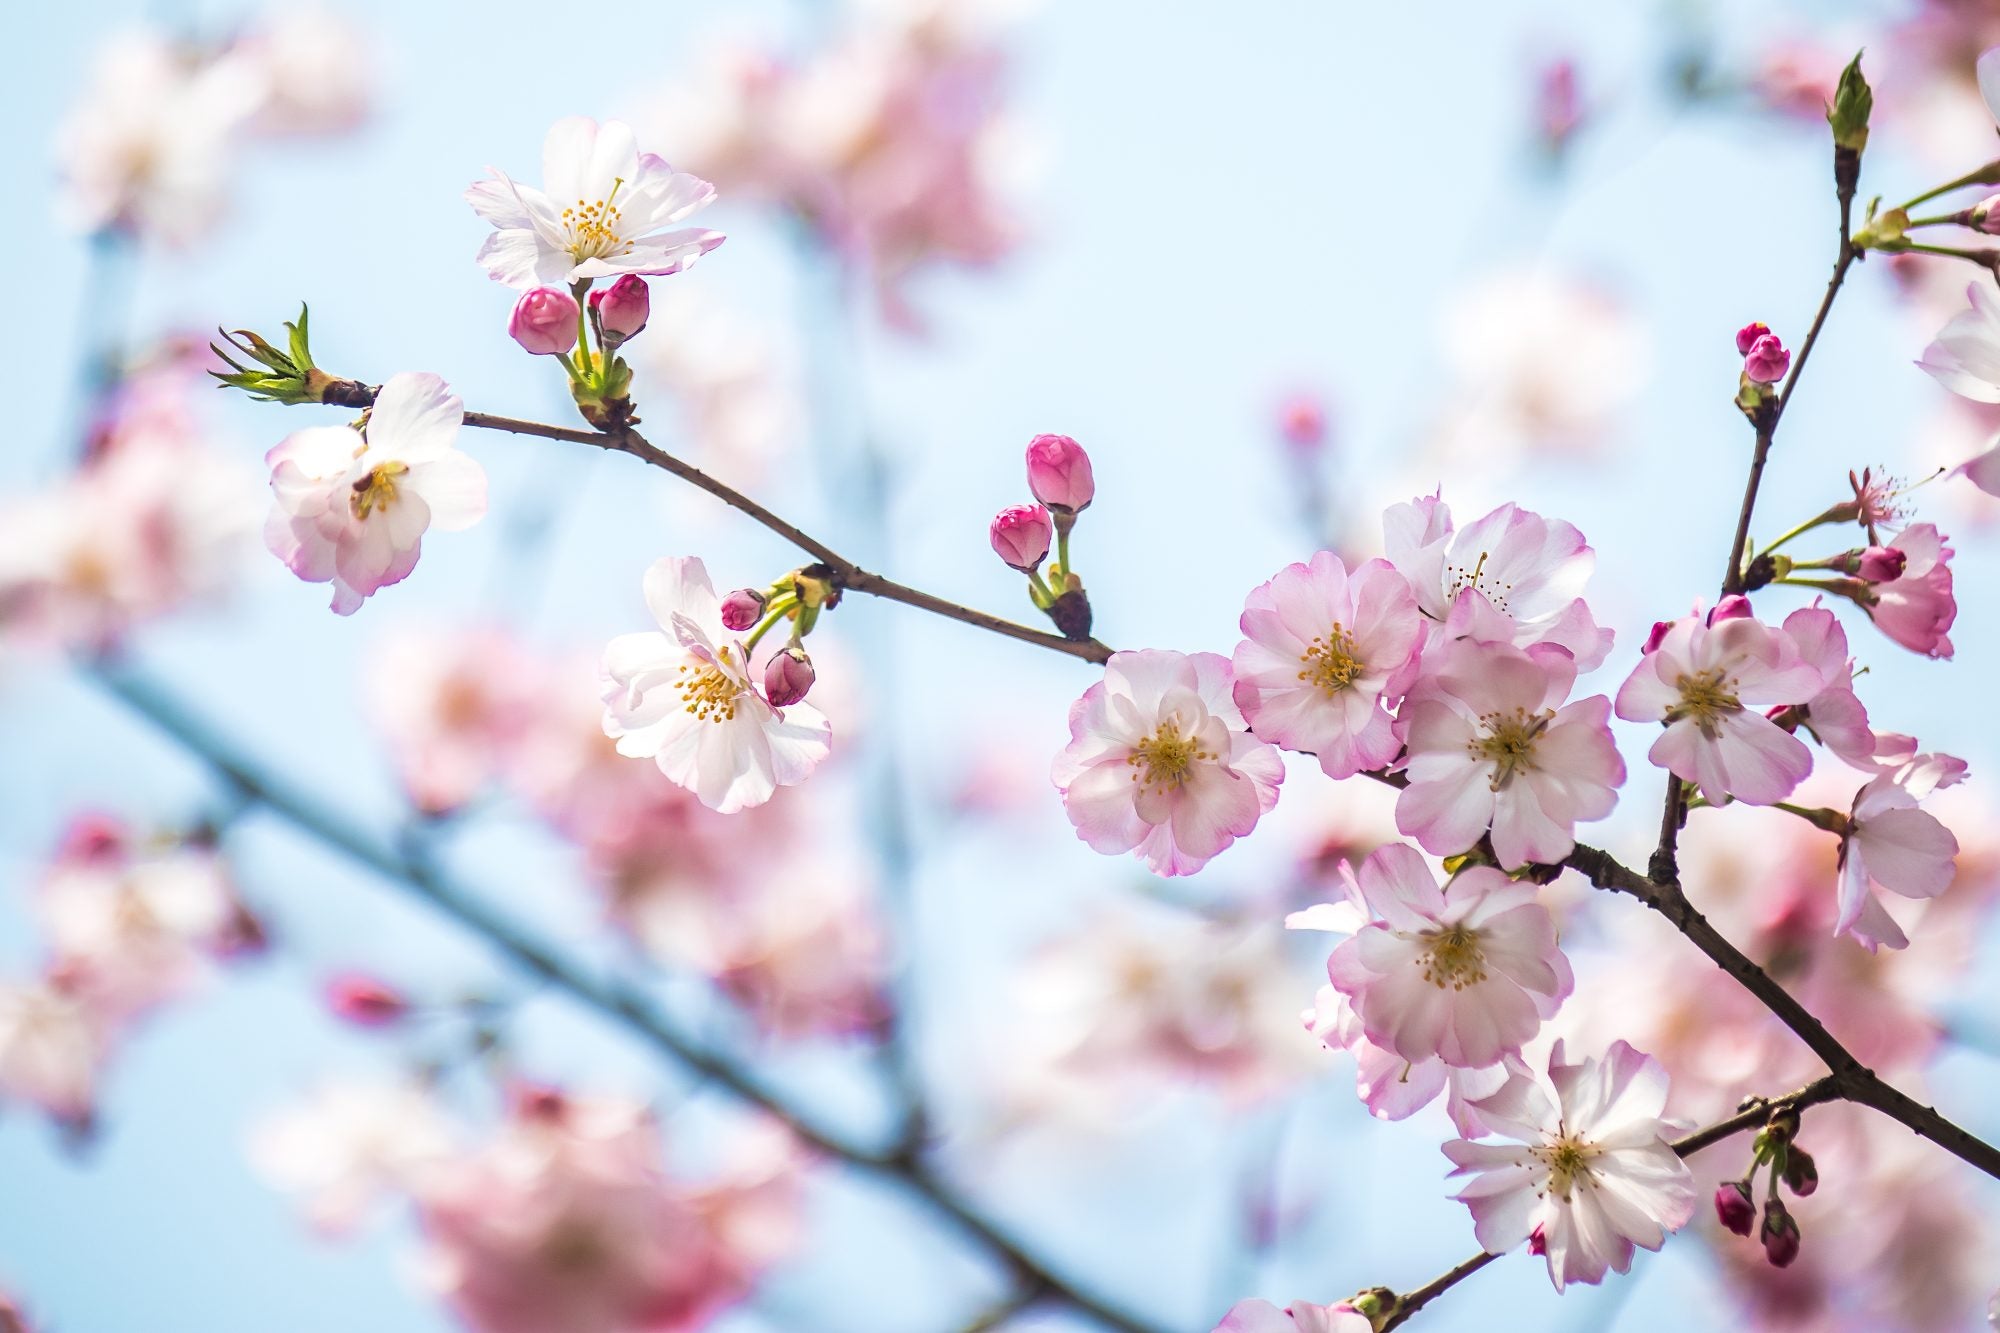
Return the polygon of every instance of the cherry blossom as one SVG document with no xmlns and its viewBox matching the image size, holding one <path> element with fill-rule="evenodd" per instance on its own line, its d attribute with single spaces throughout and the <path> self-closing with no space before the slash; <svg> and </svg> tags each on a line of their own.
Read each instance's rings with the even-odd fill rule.
<svg viewBox="0 0 2000 1333">
<path fill-rule="evenodd" d="M 1326 775 L 1338 779 L 1387 765 L 1400 751 L 1389 711 L 1407 687 L 1426 627 L 1407 583 L 1387 561 L 1369 560 L 1350 573 L 1338 556 L 1322 550 L 1307 563 L 1289 565 L 1248 595 L 1240 624 L 1246 638 L 1235 650 L 1233 699 L 1257 736 L 1285 748 L 1316 755 Z"/>
<path fill-rule="evenodd" d="M 1822 689 L 1798 708 L 1803 725 L 1817 741 L 1849 765 L 1872 773 L 1907 762 L 1916 752 L 1914 737 L 1873 731 L 1867 711 L 1853 688 L 1853 666 L 1845 633 L 1836 615 L 1816 604 L 1791 613 L 1783 624 L 1783 632 L 1798 646 L 1803 660 L 1822 675 Z"/>
<path fill-rule="evenodd" d="M 1441 1092 L 1447 1094 L 1447 1111 L 1455 1128 L 1464 1136 L 1485 1133 L 1475 1101 L 1496 1091 L 1506 1076 L 1503 1064 L 1471 1069 L 1452 1066 L 1437 1057 L 1412 1061 L 1370 1040 L 1349 999 L 1331 985 L 1320 988 L 1313 1007 L 1302 1014 L 1307 1029 L 1330 1049 L 1345 1052 L 1354 1058 L 1357 1094 L 1375 1118 L 1401 1121 L 1434 1101 Z"/>
<path fill-rule="evenodd" d="M 1529 1041 L 1570 992 L 1573 982 L 1548 911 L 1536 902 L 1537 889 L 1483 865 L 1460 870 L 1442 890 L 1420 854 L 1405 845 L 1392 844 L 1375 851 L 1361 867 L 1357 888 L 1371 919 L 1328 957 L 1327 971 L 1332 985 L 1349 999 L 1368 1039 L 1413 1063 L 1437 1057 L 1449 1065 L 1472 1069 L 1493 1065 Z"/>
<path fill-rule="evenodd" d="M 1348 1308 L 1316 1305 L 1306 1302 L 1294 1302 L 1283 1310 L 1263 1300 L 1252 1299 L 1236 1303 L 1212 1333 L 1369 1333 L 1373 1326 L 1367 1317 Z"/>
<path fill-rule="evenodd" d="M 1933 658 L 1950 658 L 1954 649 L 1948 634 L 1957 614 L 1950 559 L 1954 553 L 1933 524 L 1921 523 L 1908 526 L 1888 542 L 1905 557 L 1901 574 L 1890 581 L 1870 584 L 1859 600 L 1877 627 L 1898 644 Z"/>
<path fill-rule="evenodd" d="M 408 630 L 385 638 L 369 663 L 365 678 L 367 706 L 405 790 L 420 810 L 434 814 L 455 810 L 479 794 L 488 782 L 508 769 L 516 749 L 541 715 L 549 671 L 508 634 L 490 627 L 471 627 L 450 634 Z"/>
<path fill-rule="evenodd" d="M 1466 852 L 1490 829 L 1493 849 L 1503 867 L 1560 862 L 1574 847 L 1574 824 L 1609 815 L 1626 772 L 1608 726 L 1610 701 L 1602 695 L 1565 703 L 1577 669 L 1567 650 L 1542 644 L 1529 651 L 1463 638 L 1430 650 L 1423 674 L 1398 719 L 1409 750 L 1403 767 L 1409 782 L 1397 801 L 1397 826 L 1435 855 Z"/>
<path fill-rule="evenodd" d="M 250 66 L 263 89 L 252 128 L 271 136 L 326 136 L 351 131 L 367 120 L 374 97 L 374 77 L 378 64 L 366 35 L 349 21 L 328 10 L 310 4 L 273 6 L 231 46 L 227 58 Z"/>
<path fill-rule="evenodd" d="M 564 286 L 584 280 L 628 274 L 673 275 L 724 241 L 720 233 L 698 229 L 665 230 L 705 207 L 714 197 L 714 187 L 696 176 L 673 170 L 662 157 L 638 151 L 632 129 L 622 122 L 570 116 L 551 127 L 543 145 L 543 189 L 520 184 L 498 170 L 465 190 L 466 201 L 496 230 L 482 245 L 477 258 L 492 278 L 514 287 Z"/>
<path fill-rule="evenodd" d="M 381 388 L 362 434 L 345 427 L 310 427 L 287 438 L 266 455 L 275 501 L 264 530 L 267 545 L 301 580 L 333 584 L 332 610 L 341 615 L 353 614 L 371 594 L 406 578 L 418 562 L 423 534 L 433 525 L 444 531 L 462 530 L 477 522 L 486 510 L 486 475 L 478 463 L 455 447 L 464 405 L 437 375 L 405 372 L 391 377 Z"/>
<path fill-rule="evenodd" d="M 262 1121 L 251 1133 L 247 1152 L 254 1167 L 274 1188 L 301 1195 L 307 1219 L 313 1226 L 334 1234 L 353 1229 L 387 1198 L 420 1190 L 427 1175 L 447 1161 L 454 1150 L 456 1134 L 430 1090 L 410 1082 L 337 1082 L 316 1090 L 309 1098 Z"/>
<path fill-rule="evenodd" d="M 1550 1053 L 1545 1078 L 1520 1065 L 1501 1091 L 1478 1104 L 1494 1133 L 1520 1146 L 1453 1140 L 1443 1147 L 1459 1174 L 1474 1177 L 1456 1197 L 1471 1208 L 1478 1243 L 1491 1253 L 1502 1253 L 1526 1241 L 1544 1258 L 1557 1291 L 1572 1282 L 1597 1283 L 1610 1271 L 1628 1272 L 1635 1246 L 1655 1250 L 1694 1215 L 1699 1192 L 1691 1172 L 1670 1147 L 1673 1126 L 1662 1118 L 1668 1093 L 1668 1077 L 1658 1061 L 1619 1040 L 1601 1058 L 1567 1063 L 1559 1040 Z"/>
<path fill-rule="evenodd" d="M 1056 758 L 1051 775 L 1080 839 L 1106 855 L 1133 850 L 1155 873 L 1167 876 L 1193 874 L 1257 823 L 1276 803 L 1284 767 L 1276 750 L 1248 733 L 1234 701 L 1228 661 L 1218 655 L 1148 650 L 1113 654 L 1102 679 L 1075 702 L 1070 711 L 1071 742 Z"/>
<path fill-rule="evenodd" d="M 100 1072 L 108 1056 L 113 1035 L 111 1021 L 85 993 L 60 974 L 32 982 L 0 981 L 0 1105 L 16 1100 L 27 1102 L 66 1126 L 80 1130 L 90 1125 Z"/>
<path fill-rule="evenodd" d="M 1601 665 L 1611 647 L 1612 633 L 1597 626 L 1581 594 L 1594 565 L 1596 555 L 1573 526 L 1505 504 L 1463 529 L 1455 529 L 1449 508 L 1437 494 L 1390 507 L 1384 514 L 1384 544 L 1387 557 L 1409 580 L 1422 612 L 1439 625 L 1489 608 L 1509 620 L 1517 647 L 1547 642 L 1567 649 L 1576 659 L 1579 672 Z"/>
<path fill-rule="evenodd" d="M 615 739 L 620 754 L 654 759 L 662 773 L 716 811 L 728 813 L 767 802 L 779 787 L 802 784 L 830 751 L 831 724 L 816 708 L 804 702 L 774 708 L 758 689 L 749 650 L 722 629 L 720 603 L 701 560 L 691 557 L 665 557 L 651 565 L 644 579 L 645 600 L 662 630 L 619 636 L 606 647 L 600 674 L 604 732 Z"/>
<path fill-rule="evenodd" d="M 1840 852 L 1839 911 L 1834 933 L 1850 933 L 1872 950 L 1879 946 L 1906 948 L 1909 939 L 1871 891 L 1877 886 L 1908 898 L 1932 898 L 1943 892 L 1952 883 L 1959 846 L 1955 836 L 1933 815 L 1916 807 L 1935 790 L 1953 785 L 1964 777 L 1966 764 L 1948 755 L 1918 755 L 1900 770 L 1874 778 L 1856 793 L 1842 838 Z"/>
<path fill-rule="evenodd" d="M 464 1319 L 482 1333 L 622 1333 L 697 1329 L 752 1292 L 761 1270 L 789 1248 L 797 1159 L 787 1148 L 738 1162 L 718 1181 L 698 1186 L 673 1180 L 664 1171 L 657 1125 L 643 1108 L 621 1100 L 576 1098 L 530 1088 L 490 1143 L 425 1173 L 417 1194 L 420 1224 L 430 1243 L 430 1279 Z"/>
<path fill-rule="evenodd" d="M 264 81 L 245 62 L 211 59 L 152 31 L 132 31 L 113 36 L 100 51 L 84 95 L 58 130 L 56 157 L 63 166 L 62 209 L 68 221 L 82 230 L 118 229 L 185 245 L 199 239 L 221 214 L 233 141 L 263 99 Z"/>
<path fill-rule="evenodd" d="M 1619 689 L 1616 714 L 1629 721 L 1660 721 L 1666 729 L 1648 752 L 1651 762 L 1700 787 L 1707 800 L 1718 803 L 1730 797 L 1753 804 L 1769 804 L 1786 798 L 1811 769 L 1811 756 L 1805 745 L 1756 709 L 1764 706 L 1802 704 L 1819 694 L 1826 682 L 1788 635 L 1745 614 L 1718 619 L 1712 624 L 1698 613 L 1663 626 L 1639 664 Z"/>
<path fill-rule="evenodd" d="M 1971 307 L 1954 316 L 1938 333 L 1917 364 L 1946 388 L 1959 395 L 1979 402 L 2000 403 L 2000 295 L 1989 282 L 1973 282 L 1965 289 Z"/>
</svg>

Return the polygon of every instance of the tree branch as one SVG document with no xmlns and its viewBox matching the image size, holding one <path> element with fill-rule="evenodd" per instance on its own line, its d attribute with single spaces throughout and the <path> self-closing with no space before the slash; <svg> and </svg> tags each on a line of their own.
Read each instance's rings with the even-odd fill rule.
<svg viewBox="0 0 2000 1333">
<path fill-rule="evenodd" d="M 483 940 L 507 961 L 620 1026 L 652 1050 L 745 1103 L 786 1123 L 804 1143 L 857 1169 L 897 1181 L 1039 1293 L 1122 1333 L 1156 1333 L 1156 1327 L 1056 1274 L 964 1199 L 918 1153 L 881 1153 L 847 1141 L 814 1124 L 749 1071 L 705 1049 L 681 1032 L 642 989 L 585 972 L 423 861 L 392 848 L 314 800 L 299 787 L 265 771 L 218 736 L 182 702 L 143 677 L 104 663 L 89 670 L 91 678 L 199 760 L 245 802 L 263 807 L 314 840 L 405 889 L 436 912 Z"/>
</svg>

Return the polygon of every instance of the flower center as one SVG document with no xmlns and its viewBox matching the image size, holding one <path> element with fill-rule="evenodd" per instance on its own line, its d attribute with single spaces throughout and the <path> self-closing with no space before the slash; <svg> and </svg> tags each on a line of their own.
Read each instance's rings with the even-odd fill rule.
<svg viewBox="0 0 2000 1333">
<path fill-rule="evenodd" d="M 1733 692 L 1734 681 L 1729 679 L 1723 669 L 1715 668 L 1704 672 L 1683 675 L 1675 682 L 1682 701 L 1667 711 L 1666 721 L 1670 723 L 1690 718 L 1704 734 L 1712 739 L 1716 736 L 1718 720 L 1723 715 L 1743 711 L 1743 705 Z"/>
<path fill-rule="evenodd" d="M 572 256 L 579 260 L 599 257 L 611 253 L 629 253 L 630 244 L 621 232 L 622 211 L 615 206 L 615 198 L 624 181 L 617 177 L 609 197 L 591 202 L 579 198 L 574 207 L 566 207 L 562 213 L 562 220 L 569 237 Z"/>
<path fill-rule="evenodd" d="M 351 514 L 358 521 L 365 521 L 376 509 L 386 509 L 394 504 L 398 497 L 397 477 L 407 473 L 409 465 L 399 462 L 386 462 L 373 469 L 364 477 L 353 483 L 349 502 Z"/>
<path fill-rule="evenodd" d="M 700 720 L 719 724 L 735 720 L 737 712 L 736 701 L 742 692 L 742 687 L 738 680 L 714 664 L 683 664 L 677 668 L 678 679 L 673 683 L 684 702 L 685 711 Z"/>
<path fill-rule="evenodd" d="M 1424 932 L 1421 937 L 1426 948 L 1419 959 L 1423 978 L 1440 989 L 1462 990 L 1486 979 L 1478 932 L 1458 924 L 1445 930 Z"/>
<path fill-rule="evenodd" d="M 1182 786 L 1190 769 L 1198 762 L 1213 761 L 1217 756 L 1200 748 L 1195 738 L 1182 734 L 1176 718 L 1160 722 L 1153 733 L 1134 746 L 1126 761 L 1135 770 L 1131 778 L 1148 790 Z"/>
<path fill-rule="evenodd" d="M 1489 780 L 1489 787 L 1497 792 L 1508 785 L 1517 772 L 1536 769 L 1534 758 L 1536 744 L 1554 714 L 1551 710 L 1534 713 L 1518 708 L 1509 713 L 1493 712 L 1480 717 L 1485 734 L 1467 743 L 1469 752 L 1477 758 L 1493 761 L 1495 769 Z"/>
<path fill-rule="evenodd" d="M 1444 590 L 1446 603 L 1454 602 L 1458 593 L 1466 588 L 1472 588 L 1482 593 L 1496 608 L 1504 613 L 1509 612 L 1508 599 L 1514 584 L 1494 582 L 1485 575 L 1484 568 L 1490 553 L 1481 551 L 1474 565 L 1469 568 L 1447 562 L 1444 573 Z"/>
<path fill-rule="evenodd" d="M 1314 637 L 1300 659 L 1304 667 L 1296 677 L 1310 683 L 1329 695 L 1335 695 L 1348 688 L 1367 667 L 1355 654 L 1356 643 L 1353 636 L 1339 622 L 1335 622 L 1327 635 Z"/>
<path fill-rule="evenodd" d="M 1596 1153 L 1595 1148 L 1569 1135 L 1565 1135 L 1552 1143 L 1531 1150 L 1532 1154 L 1544 1162 L 1550 1172 L 1547 1192 L 1567 1202 L 1578 1180 L 1595 1187 L 1595 1182 L 1590 1164 Z"/>
</svg>

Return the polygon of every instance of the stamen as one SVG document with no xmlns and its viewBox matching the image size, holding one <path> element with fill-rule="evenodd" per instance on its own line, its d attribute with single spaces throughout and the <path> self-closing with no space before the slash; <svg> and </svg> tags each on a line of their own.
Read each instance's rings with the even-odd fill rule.
<svg viewBox="0 0 2000 1333">
<path fill-rule="evenodd" d="M 1445 930 L 1425 932 L 1419 936 L 1426 946 L 1420 960 L 1423 978 L 1442 990 L 1461 991 L 1486 979 L 1478 932 L 1458 924 Z"/>
<path fill-rule="evenodd" d="M 1734 692 L 1738 683 L 1721 668 L 1715 668 L 1708 671 L 1680 676 L 1676 682 L 1681 701 L 1668 709 L 1665 720 L 1669 723 L 1691 718 L 1706 737 L 1713 739 L 1718 735 L 1720 717 L 1742 711 L 1744 706 Z"/>
<path fill-rule="evenodd" d="M 734 720 L 737 714 L 736 701 L 744 690 L 741 683 L 713 664 L 682 665 L 677 668 L 678 678 L 673 685 L 683 698 L 685 711 L 700 720 L 719 724 Z"/>
<path fill-rule="evenodd" d="M 1300 658 L 1304 668 L 1297 673 L 1297 679 L 1310 682 L 1329 695 L 1335 695 L 1348 688 L 1366 669 L 1366 664 L 1357 657 L 1354 637 L 1337 620 L 1327 635 L 1314 637 Z"/>
<path fill-rule="evenodd" d="M 1552 709 L 1530 714 L 1526 709 L 1517 708 L 1510 713 L 1495 711 L 1482 715 L 1480 721 L 1484 734 L 1467 742 L 1467 749 L 1475 758 L 1494 761 L 1496 768 L 1489 780 L 1490 789 L 1496 792 L 1506 787 L 1517 773 L 1536 770 L 1535 746 L 1554 715 Z"/>
<path fill-rule="evenodd" d="M 1199 747 L 1198 741 L 1181 733 L 1177 717 L 1160 722 L 1153 733 L 1139 742 L 1125 761 L 1133 768 L 1132 781 L 1149 790 L 1178 787 L 1184 784 L 1190 770 L 1198 763 L 1215 761 L 1218 756 Z"/>
<path fill-rule="evenodd" d="M 362 478 L 353 483 L 349 500 L 350 512 L 357 521 L 364 521 L 377 509 L 386 510 L 396 503 L 399 494 L 396 479 L 408 471 L 408 465 L 400 462 L 388 462 L 379 465 Z"/>
</svg>

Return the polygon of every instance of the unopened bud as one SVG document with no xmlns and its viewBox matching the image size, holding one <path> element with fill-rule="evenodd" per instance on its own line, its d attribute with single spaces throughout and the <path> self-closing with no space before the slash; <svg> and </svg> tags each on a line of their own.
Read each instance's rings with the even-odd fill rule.
<svg viewBox="0 0 2000 1333">
<path fill-rule="evenodd" d="M 770 659 L 764 670 L 764 685 L 766 698 L 773 707 L 787 707 L 805 698 L 817 677 L 809 656 L 796 644 L 786 647 Z"/>
<path fill-rule="evenodd" d="M 536 355 L 564 355 L 576 346 L 579 305 L 569 292 L 556 287 L 539 287 L 524 293 L 517 302 L 509 319 L 508 332 L 526 351 Z"/>
<path fill-rule="evenodd" d="M 1642 649 L 1642 654 L 1648 654 L 1657 650 L 1664 639 L 1674 626 L 1676 622 L 1667 620 L 1656 621 L 1649 634 Z"/>
<path fill-rule="evenodd" d="M 628 273 L 621 276 L 607 288 L 593 290 L 588 297 L 590 307 L 596 317 L 605 346 L 614 349 L 640 332 L 647 324 L 650 312 L 650 294 L 648 285 L 642 277 Z"/>
<path fill-rule="evenodd" d="M 763 616 L 767 602 L 765 595 L 753 589 L 743 588 L 732 591 L 723 598 L 720 605 L 721 620 L 724 627 L 733 632 L 742 632 L 753 628 Z"/>
<path fill-rule="evenodd" d="M 1738 331 L 1735 337 L 1735 345 L 1739 355 L 1747 356 L 1759 339 L 1772 333 L 1770 328 L 1762 322 L 1751 322 Z"/>
<path fill-rule="evenodd" d="M 1781 1201 L 1774 1197 L 1767 1201 L 1759 1238 L 1769 1262 L 1780 1269 L 1796 1260 L 1800 1247 L 1801 1236 L 1799 1227 Z"/>
<path fill-rule="evenodd" d="M 1030 491 L 1044 506 L 1058 513 L 1076 513 L 1088 507 L 1094 497 L 1094 480 L 1091 462 L 1087 454 L 1075 440 L 1064 435 L 1044 434 L 1034 438 L 1026 449 L 1026 462 Z"/>
<path fill-rule="evenodd" d="M 2000 234 L 2000 195 L 1993 195 L 1964 211 L 1960 220 L 1967 226 L 1989 235 Z"/>
<path fill-rule="evenodd" d="M 1827 116 L 1836 148 L 1855 154 L 1863 152 L 1867 146 L 1873 99 L 1871 89 L 1861 70 L 1861 56 L 1858 52 L 1841 74 L 1832 106 L 1828 109 Z"/>
<path fill-rule="evenodd" d="M 1362 1291 L 1343 1301 L 1338 1302 L 1329 1308 L 1334 1311 L 1342 1311 L 1360 1314 L 1375 1324 L 1393 1314 L 1400 1304 L 1400 1295 L 1391 1288 L 1377 1287 Z"/>
<path fill-rule="evenodd" d="M 409 1002 L 403 994 L 376 978 L 360 973 L 345 973 L 330 979 L 325 988 L 326 1002 L 335 1017 L 356 1026 L 371 1028 L 387 1026 L 399 1020 L 409 1012 Z"/>
<path fill-rule="evenodd" d="M 1773 384 L 1783 379 L 1790 365 L 1792 355 L 1776 335 L 1767 333 L 1758 338 L 1745 355 L 1743 374 L 1755 384 Z"/>
<path fill-rule="evenodd" d="M 1783 1176 L 1784 1183 L 1798 1197 L 1808 1197 L 1816 1191 L 1819 1180 L 1815 1162 L 1811 1155 L 1794 1146 L 1788 1151 Z"/>
<path fill-rule="evenodd" d="M 1714 1196 L 1714 1204 L 1719 1221 L 1730 1231 L 1740 1236 L 1749 1236 L 1756 1221 L 1756 1207 L 1747 1184 L 1742 1181 L 1728 1181 L 1718 1187 Z"/>
<path fill-rule="evenodd" d="M 1869 583 L 1884 583 L 1893 582 L 1902 576 L 1907 563 L 1907 557 L 1902 550 L 1892 547 L 1870 546 L 1851 557 L 1850 571 Z"/>
<path fill-rule="evenodd" d="M 1017 505 L 1001 511 L 992 521 L 989 532 L 990 541 L 994 550 L 1007 565 L 1023 572 L 1033 572 L 1047 556 L 1054 530 L 1049 512 L 1039 505 Z"/>
<path fill-rule="evenodd" d="M 1730 594 L 1721 597 L 1709 613 L 1706 624 L 1712 626 L 1723 621 L 1740 618 L 1751 618 L 1755 613 L 1749 598 L 1741 594 Z"/>
<path fill-rule="evenodd" d="M 1286 443 L 1302 453 L 1316 452 L 1327 441 L 1328 417 L 1325 402 L 1313 393 L 1300 392 L 1286 399 L 1279 407 L 1278 419 L 1280 435 Z"/>
</svg>

